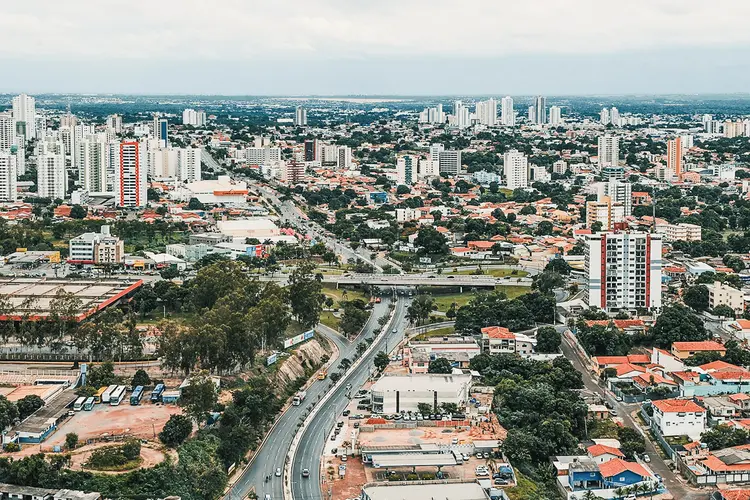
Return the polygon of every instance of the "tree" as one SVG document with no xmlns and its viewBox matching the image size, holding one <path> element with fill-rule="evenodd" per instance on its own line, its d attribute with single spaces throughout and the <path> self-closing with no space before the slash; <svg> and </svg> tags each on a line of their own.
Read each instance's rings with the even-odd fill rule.
<svg viewBox="0 0 750 500">
<path fill-rule="evenodd" d="M 120 380 L 114 373 L 114 364 L 108 361 L 96 366 L 89 366 L 87 374 L 87 384 L 93 387 L 102 387 L 117 384 Z"/>
<path fill-rule="evenodd" d="M 207 420 L 209 411 L 213 408 L 217 400 L 217 392 L 212 378 L 204 371 L 190 378 L 189 385 L 183 388 L 179 403 L 190 417 L 195 419 L 198 425 Z"/>
<path fill-rule="evenodd" d="M 344 312 L 341 318 L 340 325 L 341 331 L 347 335 L 352 335 L 358 333 L 362 328 L 371 314 L 365 309 L 365 303 L 360 299 L 356 299 L 351 301 L 347 301 L 343 303 Z"/>
<path fill-rule="evenodd" d="M 445 358 L 437 358 L 429 362 L 428 369 L 428 373 L 441 374 L 448 374 L 452 373 L 452 366 L 449 360 Z"/>
<path fill-rule="evenodd" d="M 444 402 L 442 403 L 441 404 L 441 410 L 445 413 L 455 414 L 459 413 L 459 408 L 457 404 L 452 402 Z"/>
<path fill-rule="evenodd" d="M 713 451 L 725 448 L 737 446 L 746 444 L 748 440 L 748 432 L 742 428 L 737 428 L 731 425 L 721 424 L 704 432 L 701 436 L 701 442 L 706 444 L 711 452 Z"/>
<path fill-rule="evenodd" d="M 415 244 L 420 247 L 422 252 L 428 254 L 443 255 L 448 253 L 448 245 L 445 236 L 432 227 L 428 226 L 420 229 L 415 240 Z"/>
<path fill-rule="evenodd" d="M 374 364 L 377 369 L 381 372 L 389 365 L 390 360 L 387 354 L 383 351 L 379 351 L 376 355 L 374 359 Z"/>
<path fill-rule="evenodd" d="M 630 459 L 634 459 L 636 454 L 641 454 L 645 452 L 645 439 L 637 430 L 627 427 L 619 427 L 617 432 L 618 434 L 618 439 L 621 444 L 621 451 Z"/>
<path fill-rule="evenodd" d="M 552 222 L 545 220 L 539 223 L 535 232 L 535 234 L 540 236 L 549 235 L 553 234 L 554 228 Z"/>
<path fill-rule="evenodd" d="M 16 402 L 20 420 L 23 420 L 45 405 L 44 400 L 40 397 L 36 395 L 27 395 Z"/>
<path fill-rule="evenodd" d="M 147 372 L 142 369 L 138 369 L 135 373 L 133 378 L 131 382 L 131 387 L 145 386 L 149 386 L 151 384 L 151 380 Z"/>
<path fill-rule="evenodd" d="M 553 327 L 541 327 L 537 332 L 536 338 L 537 342 L 536 351 L 542 353 L 557 353 L 559 352 L 562 340 L 560 333 Z"/>
<path fill-rule="evenodd" d="M 407 194 L 411 192 L 411 189 L 406 185 L 398 185 L 396 189 L 396 194 L 399 196 Z"/>
<path fill-rule="evenodd" d="M 709 307 L 709 292 L 707 286 L 700 284 L 702 285 L 697 285 L 687 288 L 683 294 L 683 300 L 686 305 L 699 312 L 706 311 Z"/>
<path fill-rule="evenodd" d="M 673 342 L 682 341 L 701 341 L 709 339 L 709 335 L 704 326 L 702 321 L 693 314 L 690 310 L 683 306 L 678 304 L 674 304 L 665 307 L 652 328 L 649 333 L 655 345 L 664 348 L 669 348 Z"/>
<path fill-rule="evenodd" d="M 428 319 L 430 314 L 435 308 L 435 301 L 431 296 L 425 295 L 420 295 L 415 298 L 407 309 L 407 318 L 413 323 L 417 325 L 421 325 Z"/>
<path fill-rule="evenodd" d="M 433 405 L 431 404 L 425 403 L 421 403 L 421 402 L 417 404 L 418 412 L 424 415 L 425 414 L 429 414 L 434 411 Z"/>
<path fill-rule="evenodd" d="M 542 293 L 546 294 L 557 288 L 561 288 L 565 285 L 565 281 L 562 275 L 559 272 L 546 270 L 533 277 L 532 288 L 537 289 Z"/>
<path fill-rule="evenodd" d="M 80 205 L 72 205 L 70 213 L 70 217 L 74 219 L 84 219 L 88 214 L 88 210 Z"/>
<path fill-rule="evenodd" d="M 183 415 L 171 415 L 163 429 L 159 434 L 159 439 L 167 446 L 175 448 L 184 442 L 189 436 L 192 431 L 192 423 L 190 418 Z"/>
<path fill-rule="evenodd" d="M 290 274 L 288 291 L 289 293 L 292 314 L 296 316 L 298 321 L 306 328 L 311 328 L 318 323 L 322 309 L 324 299 L 322 293 L 322 277 L 314 272 L 316 268 L 315 264 L 311 261 L 304 261 Z"/>
<path fill-rule="evenodd" d="M 716 316 L 735 319 L 735 312 L 730 306 L 722 304 L 718 306 L 713 309 L 712 314 Z"/>
<path fill-rule="evenodd" d="M 572 269 L 570 265 L 562 258 L 553 258 L 545 267 L 545 271 L 553 271 L 565 276 L 569 275 Z"/>
<path fill-rule="evenodd" d="M 189 210 L 204 210 L 205 208 L 204 204 L 201 202 L 196 198 L 191 198 L 188 203 L 187 208 Z"/>
<path fill-rule="evenodd" d="M 68 450 L 72 450 L 76 448 L 78 443 L 79 438 L 77 434 L 75 433 L 67 433 L 65 437 L 65 445 Z"/>
</svg>

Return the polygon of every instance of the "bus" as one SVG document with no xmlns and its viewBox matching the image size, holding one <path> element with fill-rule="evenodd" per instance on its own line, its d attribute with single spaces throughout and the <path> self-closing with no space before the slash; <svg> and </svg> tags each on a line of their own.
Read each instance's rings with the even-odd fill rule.
<svg viewBox="0 0 750 500">
<path fill-rule="evenodd" d="M 152 390 L 151 394 L 150 399 L 152 403 L 155 403 L 160 401 L 162 394 L 163 393 L 165 389 L 165 385 L 163 384 L 159 384 Z"/>
<path fill-rule="evenodd" d="M 87 398 L 83 406 L 83 410 L 88 411 L 94 410 L 93 409 L 95 403 L 95 399 L 94 397 L 90 397 L 88 398 Z"/>
<path fill-rule="evenodd" d="M 104 386 L 99 389 L 94 396 L 95 405 L 96 404 L 98 404 L 102 402 L 102 397 L 103 393 L 107 390 L 108 386 Z"/>
<path fill-rule="evenodd" d="M 117 386 L 117 388 L 111 393 L 110 398 L 110 406 L 119 406 L 125 395 L 126 391 L 126 386 Z"/>
<path fill-rule="evenodd" d="M 135 406 L 140 404 L 143 394 L 143 386 L 137 386 L 130 396 L 130 405 Z"/>
<path fill-rule="evenodd" d="M 81 411 L 87 398 L 83 397 L 79 397 L 74 403 L 73 410 L 76 411 Z"/>
<path fill-rule="evenodd" d="M 101 402 L 107 404 L 111 403 L 111 394 L 117 389 L 117 385 L 109 385 L 101 397 Z"/>
</svg>

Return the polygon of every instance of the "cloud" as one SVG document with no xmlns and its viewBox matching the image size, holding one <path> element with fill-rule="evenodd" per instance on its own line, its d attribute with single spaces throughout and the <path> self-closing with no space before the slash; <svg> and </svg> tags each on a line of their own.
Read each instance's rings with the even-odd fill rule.
<svg viewBox="0 0 750 500">
<path fill-rule="evenodd" d="M 689 0 L 679 2 L 668 0 L 523 0 L 283 0 L 274 2 L 251 0 L 224 0 L 216 3 L 199 0 L 70 0 L 51 2 L 47 0 L 26 0 L 0 4 L 0 57 L 53 58 L 58 60 L 103 59 L 146 60 L 203 60 L 234 61 L 238 66 L 252 60 L 340 59 L 365 60 L 372 57 L 498 57 L 525 54 L 601 54 L 652 49 L 700 47 L 721 49 L 750 43 L 750 33 L 745 24 L 750 15 L 750 2 Z"/>
</svg>

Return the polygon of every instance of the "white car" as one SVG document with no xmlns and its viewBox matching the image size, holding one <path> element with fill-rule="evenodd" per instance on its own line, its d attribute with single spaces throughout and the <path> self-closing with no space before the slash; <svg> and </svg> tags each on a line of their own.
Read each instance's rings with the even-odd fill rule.
<svg viewBox="0 0 750 500">
<path fill-rule="evenodd" d="M 276 468 L 275 475 L 277 477 L 281 477 L 282 473 L 281 472 L 281 468 Z"/>
</svg>

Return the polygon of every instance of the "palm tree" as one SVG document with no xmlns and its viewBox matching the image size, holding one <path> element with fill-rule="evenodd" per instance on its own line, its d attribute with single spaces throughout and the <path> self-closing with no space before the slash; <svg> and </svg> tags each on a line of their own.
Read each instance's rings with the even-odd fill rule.
<svg viewBox="0 0 750 500">
<path fill-rule="evenodd" d="M 625 496 L 625 493 L 624 488 L 620 487 L 619 487 L 615 489 L 614 493 L 617 498 L 621 498 Z"/>
<path fill-rule="evenodd" d="M 587 490 L 581 498 L 583 500 L 594 500 L 599 499 L 601 498 L 590 490 Z"/>
</svg>

